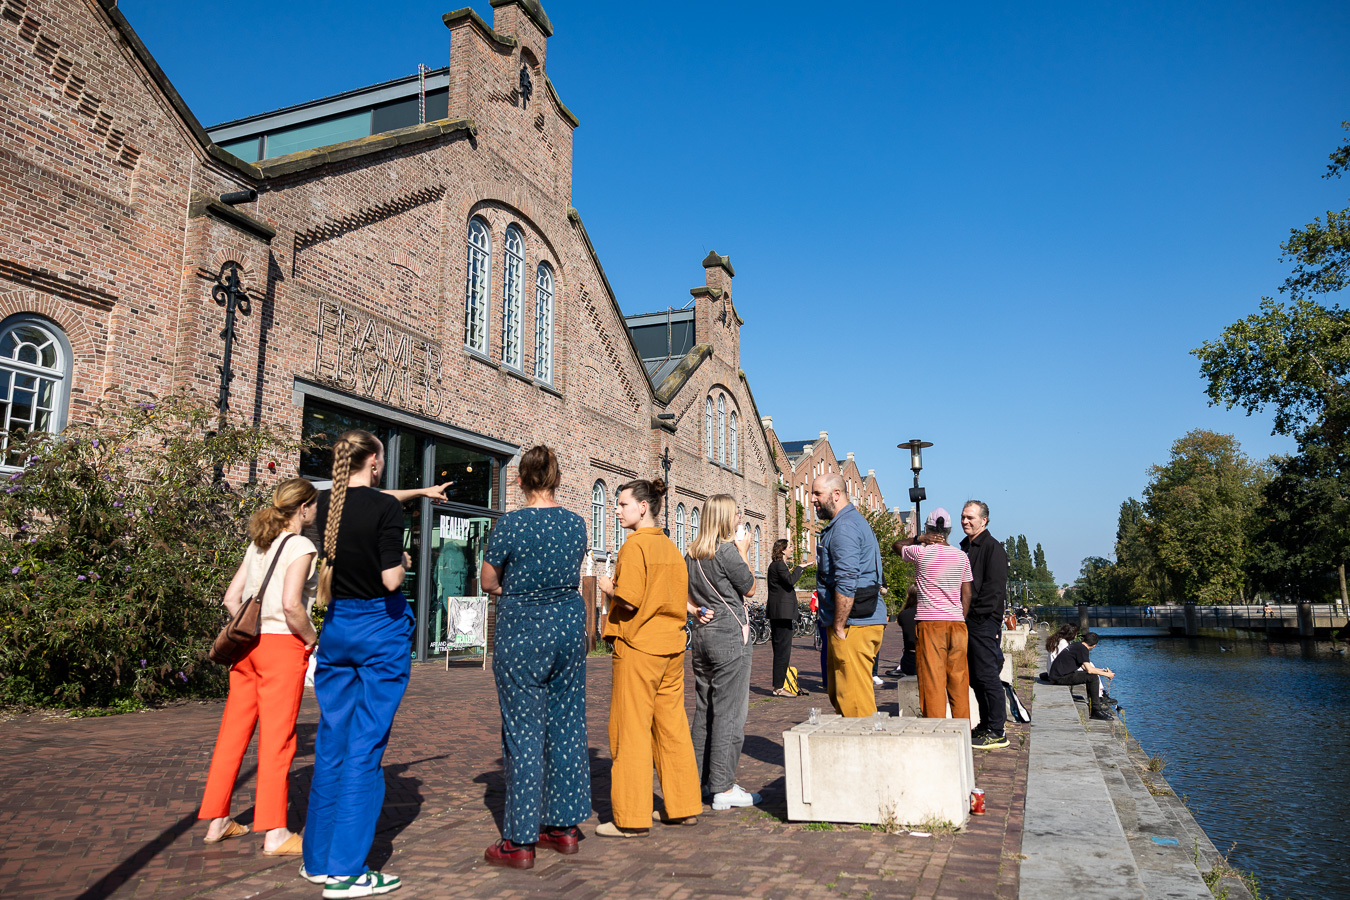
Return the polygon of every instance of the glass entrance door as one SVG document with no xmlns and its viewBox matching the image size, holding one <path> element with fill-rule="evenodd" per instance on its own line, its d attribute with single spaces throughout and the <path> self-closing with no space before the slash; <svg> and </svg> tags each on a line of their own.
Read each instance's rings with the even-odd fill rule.
<svg viewBox="0 0 1350 900">
<path fill-rule="evenodd" d="M 489 637 L 487 617 L 489 605 L 456 603 L 455 598 L 484 597 L 478 580 L 494 517 L 475 516 L 432 505 L 429 542 L 426 555 L 429 577 L 429 589 L 427 599 L 427 626 L 428 658 L 478 657 L 485 652 L 485 640 Z"/>
</svg>

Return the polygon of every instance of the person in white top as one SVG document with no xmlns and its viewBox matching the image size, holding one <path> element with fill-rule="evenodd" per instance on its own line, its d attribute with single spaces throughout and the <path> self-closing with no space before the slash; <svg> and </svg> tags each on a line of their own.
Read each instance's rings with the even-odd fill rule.
<svg viewBox="0 0 1350 900">
<path fill-rule="evenodd" d="M 272 856 L 301 854 L 301 838 L 286 828 L 289 769 L 296 749 L 295 726 L 301 702 L 308 659 L 318 639 L 310 616 L 317 585 L 315 545 L 300 532 L 315 521 L 318 497 L 316 487 L 302 477 L 282 481 L 274 490 L 272 504 L 257 511 L 248 524 L 251 542 L 225 596 L 224 604 L 232 616 L 246 599 L 257 595 L 270 567 L 273 571 L 262 596 L 260 640 L 230 671 L 228 694 L 198 819 L 210 820 L 204 842 L 213 843 L 248 833 L 249 829 L 230 818 L 230 800 L 237 774 L 256 725 L 259 732 L 254 829 L 264 832 L 263 853 Z"/>
<path fill-rule="evenodd" d="M 1066 623 L 1048 637 L 1045 643 L 1046 649 L 1049 655 L 1046 666 L 1048 672 L 1058 654 L 1077 638 L 1078 632 L 1078 625 Z"/>
</svg>

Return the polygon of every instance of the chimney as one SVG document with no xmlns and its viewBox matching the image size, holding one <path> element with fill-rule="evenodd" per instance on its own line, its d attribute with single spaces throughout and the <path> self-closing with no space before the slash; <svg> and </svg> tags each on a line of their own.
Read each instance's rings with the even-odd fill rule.
<svg viewBox="0 0 1350 900">
<path fill-rule="evenodd" d="M 867 473 L 868 477 L 875 478 L 875 469 L 869 469 Z"/>
<path fill-rule="evenodd" d="M 828 432 L 823 430 L 819 432 L 819 441 L 823 442 L 828 440 Z"/>
<path fill-rule="evenodd" d="M 764 429 L 769 430 L 773 430 L 773 420 L 771 416 L 765 416 L 761 418 L 761 422 Z"/>
<path fill-rule="evenodd" d="M 732 282 L 735 274 L 729 256 L 722 256 L 713 251 L 702 261 L 705 268 L 705 283 L 708 288 L 719 290 L 730 293 L 732 289 Z"/>
<path fill-rule="evenodd" d="M 853 451 L 847 451 L 846 456 L 847 460 L 851 462 L 855 460 L 855 455 Z"/>
<path fill-rule="evenodd" d="M 492 29 L 499 34 L 513 36 L 536 57 L 537 63 L 542 70 L 546 63 L 547 39 L 553 35 L 553 27 L 539 0 L 489 0 L 494 11 Z"/>
</svg>

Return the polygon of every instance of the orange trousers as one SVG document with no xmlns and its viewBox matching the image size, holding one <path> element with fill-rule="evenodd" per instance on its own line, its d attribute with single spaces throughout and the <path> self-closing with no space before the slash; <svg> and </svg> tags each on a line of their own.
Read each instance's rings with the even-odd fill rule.
<svg viewBox="0 0 1350 900">
<path fill-rule="evenodd" d="M 231 797 L 241 764 L 257 724 L 259 731 L 256 798 L 253 830 L 257 832 L 286 827 L 290 766 L 296 750 L 295 726 L 303 693 L 308 658 L 303 641 L 294 635 L 264 634 L 251 652 L 229 670 L 229 690 L 198 819 L 213 819 L 230 815 Z"/>
<path fill-rule="evenodd" d="M 916 663 L 922 715 L 928 718 L 945 718 L 950 703 L 951 718 L 969 719 L 969 674 L 967 656 L 968 632 L 965 622 L 947 621 L 918 621 L 917 626 Z"/>
<path fill-rule="evenodd" d="M 684 706 L 684 652 L 669 656 L 652 656 L 636 649 L 619 639 L 614 641 L 612 694 L 609 727 L 611 757 L 611 799 L 615 824 L 624 828 L 651 828 L 653 807 L 652 776 L 653 764 L 659 778 L 667 816 L 679 818 L 697 815 L 702 812 L 702 799 L 690 728 Z"/>
</svg>

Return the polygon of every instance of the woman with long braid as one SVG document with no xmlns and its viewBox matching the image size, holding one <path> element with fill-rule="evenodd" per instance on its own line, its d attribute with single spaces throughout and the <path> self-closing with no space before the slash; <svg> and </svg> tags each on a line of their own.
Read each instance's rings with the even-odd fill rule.
<svg viewBox="0 0 1350 900">
<path fill-rule="evenodd" d="M 321 712 L 315 748 L 315 763 L 303 843 L 302 878 L 325 885 L 323 896 L 330 899 L 385 894 L 402 886 L 397 876 L 370 870 L 366 863 L 384 796 L 384 780 L 381 765 L 392 722 L 408 682 L 414 618 L 400 587 L 410 563 L 402 548 L 403 514 L 398 498 L 377 491 L 385 463 L 384 447 L 373 434 L 355 429 L 341 435 L 334 447 L 332 491 L 320 497 L 317 524 L 324 537 L 322 551 L 327 564 L 319 580 L 319 601 L 330 598 L 317 657 L 314 688 Z"/>
</svg>

